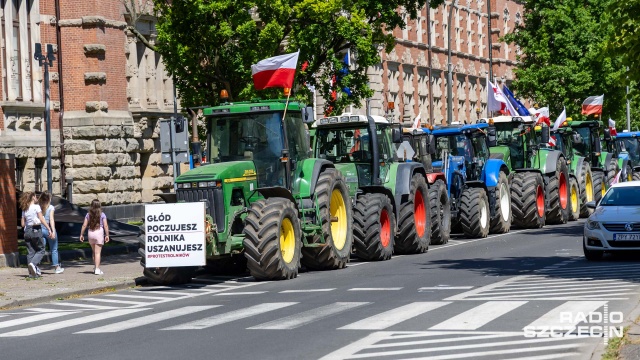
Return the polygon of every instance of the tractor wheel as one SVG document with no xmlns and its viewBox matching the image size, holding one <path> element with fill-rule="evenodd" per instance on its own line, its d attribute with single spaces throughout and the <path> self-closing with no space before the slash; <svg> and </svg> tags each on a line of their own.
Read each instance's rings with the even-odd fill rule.
<svg viewBox="0 0 640 360">
<path fill-rule="evenodd" d="M 161 286 L 172 285 L 177 285 L 189 283 L 195 274 L 197 267 L 165 267 L 151 268 L 143 267 L 143 276 L 152 284 Z M 139 241 L 139 247 L 138 252 L 141 256 L 141 265 L 145 266 L 145 241 L 143 237 Z"/>
<path fill-rule="evenodd" d="M 322 235 L 317 234 L 307 239 L 310 244 L 321 243 L 324 237 L 325 243 L 318 247 L 302 247 L 302 264 L 310 270 L 327 270 L 344 268 L 349 260 L 352 246 L 353 236 L 352 208 L 347 186 L 340 172 L 332 168 L 325 170 L 320 174 L 315 191 L 316 201 L 320 216 L 319 223 L 322 227 Z"/>
<path fill-rule="evenodd" d="M 360 258 L 367 261 L 377 261 L 390 259 L 393 253 L 394 246 L 395 218 L 393 214 L 393 208 L 389 198 L 383 194 L 370 193 L 358 197 L 353 213 L 354 223 L 354 229 L 353 234 L 355 255 Z"/>
<path fill-rule="evenodd" d="M 300 263 L 301 233 L 299 218 L 294 203 L 287 199 L 274 197 L 257 201 L 252 204 L 245 221 L 244 238 L 243 243 L 247 260 L 247 266 L 252 276 L 258 280 L 270 280 L 291 279 L 297 277 Z"/>
<path fill-rule="evenodd" d="M 539 173 L 531 172 L 520 172 L 514 174 L 511 185 L 511 206 L 513 217 L 513 225 L 522 228 L 542 228 L 545 224 L 545 214 L 546 216 L 544 184 L 542 177 Z"/>
<path fill-rule="evenodd" d="M 640 181 L 640 172 L 635 172 L 632 177 L 633 181 Z"/>
<path fill-rule="evenodd" d="M 429 201 L 429 190 L 425 177 L 421 174 L 416 174 L 412 177 L 410 187 L 411 191 L 408 201 L 401 205 L 399 213 L 398 226 L 398 232 L 394 247 L 396 253 L 401 254 L 415 254 L 427 252 L 430 241 L 431 229 L 431 219 Z"/>
<path fill-rule="evenodd" d="M 605 173 L 602 171 L 592 171 L 593 187 L 593 200 L 597 203 L 600 201 L 606 191 L 604 182 L 605 180 Z"/>
<path fill-rule="evenodd" d="M 613 158 L 612 158 L 609 163 L 607 167 L 606 176 L 606 181 L 605 192 L 612 184 L 612 183 L 616 176 L 619 170 L 618 167 L 617 159 Z"/>
<path fill-rule="evenodd" d="M 460 210 L 460 225 L 461 223 L 463 233 L 468 237 L 477 238 L 484 238 L 488 236 L 490 225 L 490 214 L 488 198 L 484 189 L 478 188 L 466 188 L 461 195 Z"/>
<path fill-rule="evenodd" d="M 509 232 L 512 220 L 511 207 L 511 198 L 507 176 L 504 172 L 500 172 L 498 183 L 495 190 L 496 201 L 495 210 L 495 214 L 491 221 L 490 233 L 501 234 Z"/>
<path fill-rule="evenodd" d="M 593 175 L 587 162 L 583 162 L 581 166 L 582 166 L 582 175 L 580 180 L 579 178 L 580 196 L 581 203 L 580 206 L 580 216 L 585 218 L 591 215 L 592 211 L 586 207 L 586 203 L 594 200 L 594 182 Z"/>
<path fill-rule="evenodd" d="M 439 245 L 447 243 L 450 237 L 451 225 L 451 214 L 450 201 L 447 192 L 447 188 L 443 180 L 437 180 L 431 187 L 429 191 L 429 200 L 431 216 L 431 244 Z"/>
<path fill-rule="evenodd" d="M 570 212 L 569 221 L 577 221 L 580 216 L 579 210 L 580 212 L 580 193 L 577 181 L 574 177 L 571 177 L 570 182 Z"/>
<path fill-rule="evenodd" d="M 630 165 L 627 165 L 626 167 L 625 174 L 621 174 L 621 177 L 620 182 L 632 181 L 633 179 L 633 173 L 632 169 Z"/>
<path fill-rule="evenodd" d="M 562 224 L 567 223 L 569 216 L 569 176 L 567 164 L 564 158 L 558 158 L 556 166 L 556 171 L 550 176 L 544 176 L 545 186 L 545 197 L 548 205 L 546 215 L 546 222 L 549 224 Z"/>
</svg>

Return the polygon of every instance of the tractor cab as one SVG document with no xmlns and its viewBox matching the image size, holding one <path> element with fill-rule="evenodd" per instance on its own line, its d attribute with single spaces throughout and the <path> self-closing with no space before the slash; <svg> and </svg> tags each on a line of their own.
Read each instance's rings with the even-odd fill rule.
<svg viewBox="0 0 640 360">
<path fill-rule="evenodd" d="M 433 172 L 432 159 L 432 154 L 434 154 L 436 150 L 436 144 L 434 135 L 417 128 L 403 128 L 403 144 L 408 144 L 414 152 L 412 158 L 410 159 L 405 156 L 401 157 L 409 161 L 421 162 L 428 174 Z M 397 147 L 402 150 L 402 144 Z"/>
<path fill-rule="evenodd" d="M 601 159 L 602 151 L 603 153 L 602 145 L 600 141 L 600 132 L 601 125 L 599 121 L 595 120 L 589 120 L 587 121 L 571 121 L 571 127 L 576 134 L 575 138 L 578 142 L 574 142 L 576 152 L 587 159 L 592 166 L 601 168 L 604 167 L 603 161 L 606 159 Z M 605 148 L 604 152 L 607 152 Z"/>
<path fill-rule="evenodd" d="M 479 120 L 487 122 L 495 127 L 496 131 L 496 146 L 490 148 L 492 158 L 501 158 L 513 169 L 530 168 L 534 166 L 531 162 L 531 153 L 538 148 L 541 141 L 540 132 L 536 131 L 536 125 L 534 119 L 530 116 L 499 116 L 491 118 Z"/>
<path fill-rule="evenodd" d="M 488 137 L 489 126 L 486 122 L 472 125 L 453 125 L 449 126 L 435 127 L 432 132 L 435 138 L 436 150 L 433 156 L 433 167 L 437 169 L 443 170 L 443 157 L 447 154 L 451 157 L 449 161 L 460 164 L 457 166 L 463 166 L 465 170 L 466 179 L 471 180 L 480 180 L 481 176 L 482 170 L 490 155 L 489 150 L 490 145 Z"/>
<path fill-rule="evenodd" d="M 618 133 L 616 137 L 616 147 L 619 153 L 628 153 L 628 158 L 630 163 L 632 167 L 640 166 L 640 132 L 626 132 Z"/>
</svg>

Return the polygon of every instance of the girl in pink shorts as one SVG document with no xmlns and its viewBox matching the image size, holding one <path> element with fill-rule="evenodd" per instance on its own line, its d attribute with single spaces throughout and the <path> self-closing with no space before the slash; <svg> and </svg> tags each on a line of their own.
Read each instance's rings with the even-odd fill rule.
<svg viewBox="0 0 640 360">
<path fill-rule="evenodd" d="M 100 270 L 101 254 L 102 246 L 107 242 L 109 242 L 109 230 L 106 215 L 101 210 L 101 205 L 98 199 L 92 201 L 89 211 L 85 217 L 80 236 L 80 241 L 84 243 L 84 232 L 88 225 L 88 238 L 92 249 L 94 264 L 94 275 L 103 275 L 104 273 Z"/>
</svg>

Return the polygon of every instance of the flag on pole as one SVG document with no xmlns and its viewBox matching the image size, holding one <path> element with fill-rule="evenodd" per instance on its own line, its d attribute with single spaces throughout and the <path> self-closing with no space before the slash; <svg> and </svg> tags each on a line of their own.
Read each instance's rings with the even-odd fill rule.
<svg viewBox="0 0 640 360">
<path fill-rule="evenodd" d="M 609 117 L 608 123 L 610 131 L 610 135 L 613 136 L 617 136 L 616 125 L 615 121 L 610 118 Z"/>
<path fill-rule="evenodd" d="M 560 115 L 555 122 L 553 127 L 552 132 L 557 131 L 564 121 L 566 121 L 566 108 L 563 108 L 563 112 Z M 556 144 L 556 137 L 552 135 L 549 139 L 549 143 L 547 143 L 551 146 L 555 146 Z"/>
<path fill-rule="evenodd" d="M 504 93 L 507 98 L 509 102 L 518 114 L 522 116 L 531 116 L 530 112 L 528 110 L 520 101 L 515 98 L 515 96 L 511 90 L 505 85 L 504 84 L 503 89 Z"/>
<path fill-rule="evenodd" d="M 516 116 L 518 113 L 511 104 L 500 88 L 492 83 L 487 79 L 489 86 L 487 93 L 488 99 L 487 103 L 488 111 L 497 111 L 503 114 L 507 115 Z"/>
<path fill-rule="evenodd" d="M 602 110 L 604 94 L 599 96 L 591 96 L 586 99 L 585 100 L 582 105 L 582 115 L 602 114 Z"/>
<path fill-rule="evenodd" d="M 255 89 L 259 90 L 276 87 L 287 88 L 291 88 L 293 84 L 299 54 L 299 50 L 298 52 L 277 56 L 262 60 L 252 66 L 252 75 Z"/>
<path fill-rule="evenodd" d="M 621 169 L 616 175 L 613 180 L 612 179 L 611 185 L 617 184 L 620 180 L 621 175 L 622 171 Z"/>
<path fill-rule="evenodd" d="M 536 125 L 542 125 L 543 123 L 547 125 L 548 126 L 550 126 L 550 119 L 549 108 L 547 107 L 542 107 L 544 108 L 536 109 L 532 109 L 528 110 L 535 116 L 536 121 Z M 533 112 L 530 111 L 533 110 Z"/>
<path fill-rule="evenodd" d="M 416 117 L 412 126 L 411 129 L 416 129 L 420 127 L 421 121 L 421 112 L 420 112 L 417 117 Z"/>
</svg>

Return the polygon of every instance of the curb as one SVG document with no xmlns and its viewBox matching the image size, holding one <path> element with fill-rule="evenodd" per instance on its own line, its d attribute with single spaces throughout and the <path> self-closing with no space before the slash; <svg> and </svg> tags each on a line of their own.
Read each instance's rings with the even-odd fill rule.
<svg viewBox="0 0 640 360">
<path fill-rule="evenodd" d="M 39 297 L 30 299 L 20 300 L 15 300 L 0 307 L 0 310 L 7 310 L 21 307 L 37 305 L 48 302 L 55 301 L 60 298 L 65 298 L 73 296 L 84 296 L 89 295 L 94 292 L 109 289 L 121 290 L 141 285 L 146 283 L 144 277 L 140 277 L 132 280 L 128 280 L 115 284 L 98 286 L 80 290 L 76 290 L 54 294 Z"/>
</svg>

